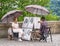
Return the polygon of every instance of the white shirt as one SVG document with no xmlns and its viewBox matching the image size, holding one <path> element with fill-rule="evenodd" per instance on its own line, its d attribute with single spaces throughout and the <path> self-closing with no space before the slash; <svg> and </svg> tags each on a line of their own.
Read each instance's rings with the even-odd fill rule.
<svg viewBox="0 0 60 46">
<path fill-rule="evenodd" d="M 17 28 L 19 28 L 19 24 L 17 23 L 12 22 L 12 27 Z"/>
</svg>

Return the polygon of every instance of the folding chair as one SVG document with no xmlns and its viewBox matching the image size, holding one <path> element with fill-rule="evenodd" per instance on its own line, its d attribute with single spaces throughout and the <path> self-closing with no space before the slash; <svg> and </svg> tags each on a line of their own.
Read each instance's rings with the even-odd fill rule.
<svg viewBox="0 0 60 46">
<path fill-rule="evenodd" d="M 11 28 L 11 30 L 13 34 L 13 39 L 18 39 L 18 32 L 13 32 L 13 28 Z"/>
<path fill-rule="evenodd" d="M 49 26 L 46 27 L 48 30 L 47 36 L 48 35 L 46 38 L 45 36 L 45 40 L 47 43 L 47 37 L 50 35 L 51 42 L 52 42 L 52 38 L 51 27 Z"/>
<path fill-rule="evenodd" d="M 52 43 L 52 38 L 51 27 L 48 26 L 47 29 L 48 27 L 49 31 L 51 41 Z"/>
</svg>

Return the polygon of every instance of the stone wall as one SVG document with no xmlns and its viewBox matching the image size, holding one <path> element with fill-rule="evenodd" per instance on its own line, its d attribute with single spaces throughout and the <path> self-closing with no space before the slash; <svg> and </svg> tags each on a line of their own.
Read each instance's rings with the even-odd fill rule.
<svg viewBox="0 0 60 46">
<path fill-rule="evenodd" d="M 7 33 L 8 35 L 7 30 L 9 28 L 7 28 L 5 23 L 0 23 L 0 38 L 3 37 L 7 37 Z"/>
<path fill-rule="evenodd" d="M 60 33 L 60 21 L 48 21 L 48 24 L 51 28 L 51 32 L 54 33 Z"/>
<path fill-rule="evenodd" d="M 60 33 L 60 21 L 46 21 L 48 22 L 48 26 L 52 27 L 51 28 L 51 32 L 54 33 Z M 8 29 L 10 24 L 0 23 L 0 38 L 3 37 L 7 37 L 8 33 Z M 19 22 L 20 28 L 22 25 L 23 24 Z"/>
</svg>

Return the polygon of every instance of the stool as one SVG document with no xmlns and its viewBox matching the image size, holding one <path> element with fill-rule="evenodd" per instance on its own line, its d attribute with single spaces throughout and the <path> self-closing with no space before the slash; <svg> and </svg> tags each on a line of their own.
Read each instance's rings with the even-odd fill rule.
<svg viewBox="0 0 60 46">
<path fill-rule="evenodd" d="M 36 40 L 40 39 L 40 31 L 32 31 L 31 34 L 31 40 Z"/>
</svg>

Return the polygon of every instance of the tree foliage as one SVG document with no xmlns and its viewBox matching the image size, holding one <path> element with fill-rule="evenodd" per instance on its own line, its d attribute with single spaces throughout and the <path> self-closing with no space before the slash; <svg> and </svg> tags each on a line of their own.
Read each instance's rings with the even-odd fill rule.
<svg viewBox="0 0 60 46">
<path fill-rule="evenodd" d="M 47 21 L 52 21 L 50 20 L 54 21 L 58 21 L 59 19 L 60 18 L 56 15 L 48 14 L 50 15 L 45 16 Z"/>
<path fill-rule="evenodd" d="M 60 16 L 60 0 L 51 0 L 50 5 L 50 9 L 52 10 L 53 14 L 55 14 L 59 16 Z"/>
<path fill-rule="evenodd" d="M 0 9 L 0 20 L 2 16 L 8 12 L 15 9 L 22 10 L 23 10 L 23 16 L 19 17 L 19 21 L 20 19 L 22 21 L 24 16 L 36 16 L 32 14 L 25 11 L 24 7 L 28 5 L 36 4 L 39 5 L 47 7 L 49 6 L 48 2 L 49 4 L 50 0 L 0 0 L 0 5 L 1 3 L 0 7 L 1 11 Z"/>
</svg>

